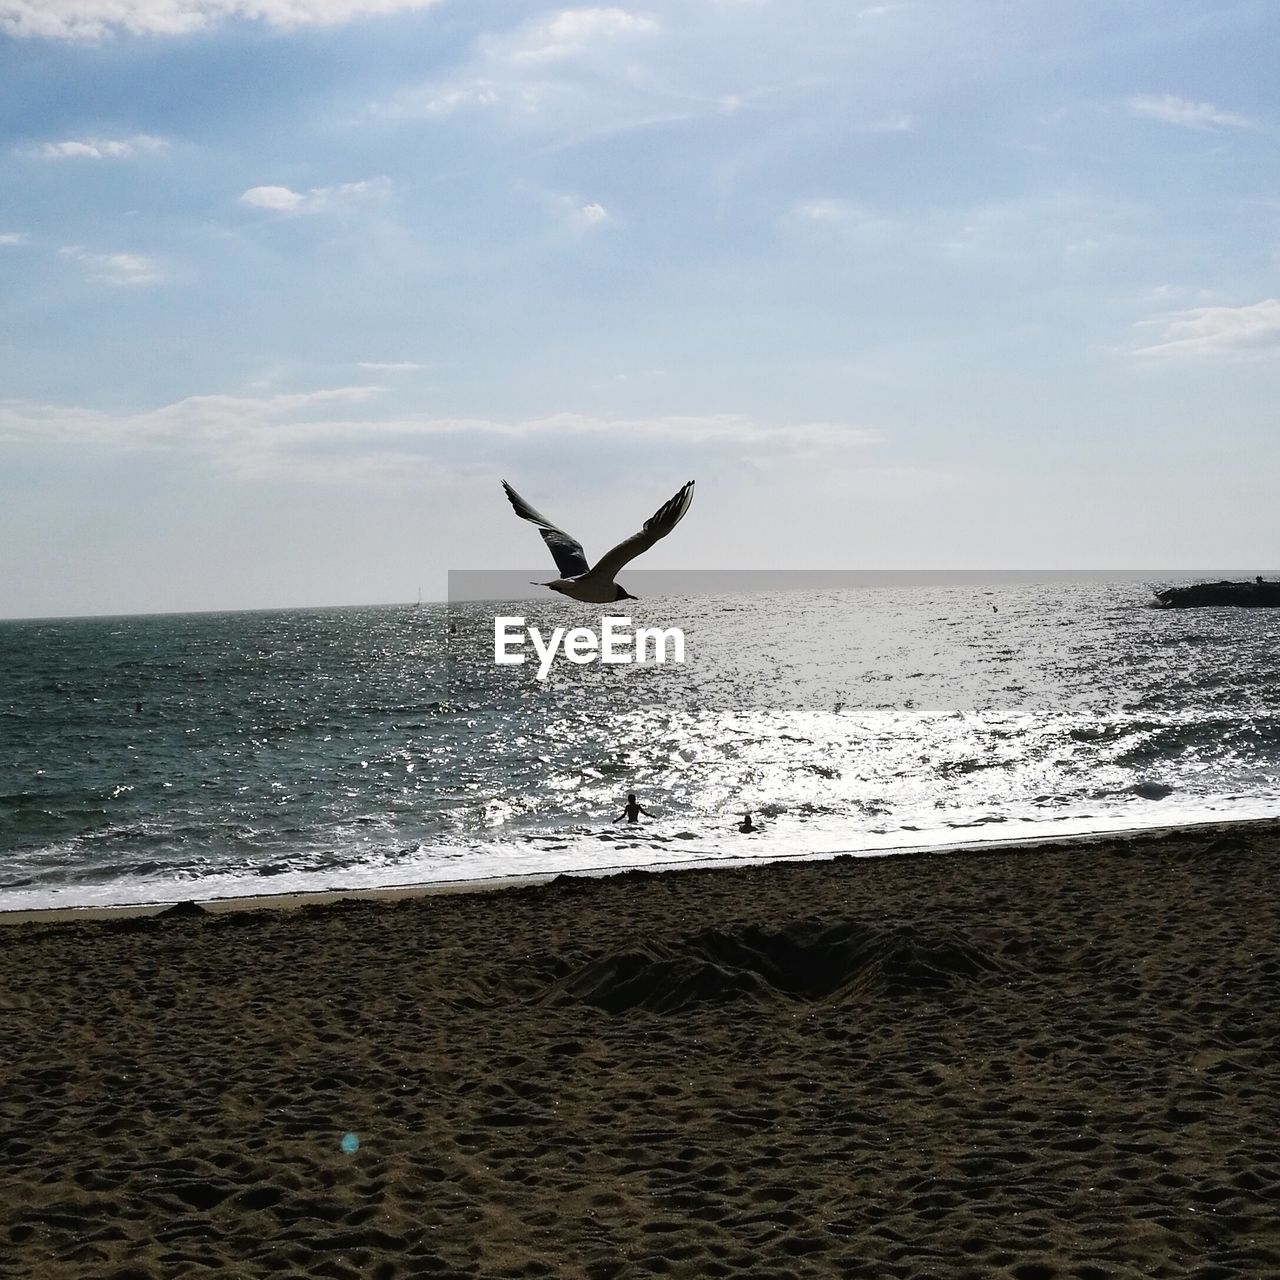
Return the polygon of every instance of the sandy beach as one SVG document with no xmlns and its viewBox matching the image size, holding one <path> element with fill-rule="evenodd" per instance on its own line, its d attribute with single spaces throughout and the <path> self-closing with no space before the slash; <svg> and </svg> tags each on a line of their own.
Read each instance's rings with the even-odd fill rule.
<svg viewBox="0 0 1280 1280">
<path fill-rule="evenodd" d="M 164 1277 L 644 1276 L 1246 1278 L 1280 1275 L 1280 825 L 1253 822 L 1057 846 L 560 881 L 515 890 L 130 919 L 15 923 L 0 933 L 0 1277 Z"/>
</svg>

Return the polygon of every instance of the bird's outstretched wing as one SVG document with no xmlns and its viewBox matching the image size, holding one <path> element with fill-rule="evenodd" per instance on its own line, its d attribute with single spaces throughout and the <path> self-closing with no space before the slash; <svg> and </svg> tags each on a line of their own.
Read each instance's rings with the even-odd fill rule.
<svg viewBox="0 0 1280 1280">
<path fill-rule="evenodd" d="M 687 512 L 692 499 L 694 484 L 692 480 L 685 484 L 677 494 L 660 508 L 644 525 L 641 531 L 620 543 L 600 558 L 595 571 L 611 580 L 621 568 L 671 532 Z"/>
<path fill-rule="evenodd" d="M 589 572 L 589 565 L 581 544 L 549 521 L 535 510 L 504 480 L 503 487 L 517 515 L 537 526 L 553 557 L 558 570 L 564 578 L 576 577 Z"/>
</svg>

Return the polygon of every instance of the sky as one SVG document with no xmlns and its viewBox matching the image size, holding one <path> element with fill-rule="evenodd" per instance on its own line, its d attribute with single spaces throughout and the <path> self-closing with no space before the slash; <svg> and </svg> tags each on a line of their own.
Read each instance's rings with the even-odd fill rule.
<svg viewBox="0 0 1280 1280">
<path fill-rule="evenodd" d="M 0 0 L 0 618 L 441 599 L 447 570 L 543 566 L 542 543 L 506 506 L 502 478 L 597 554 L 631 532 L 689 477 L 699 482 L 690 515 L 642 567 L 895 569 L 1258 568 L 1276 565 L 1280 319 L 1280 8 L 1271 0 L 677 0 L 571 7 L 490 0 Z"/>
</svg>

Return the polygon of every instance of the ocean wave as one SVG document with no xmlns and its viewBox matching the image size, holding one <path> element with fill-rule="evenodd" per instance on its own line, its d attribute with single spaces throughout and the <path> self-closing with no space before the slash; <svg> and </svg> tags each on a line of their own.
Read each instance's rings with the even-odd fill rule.
<svg viewBox="0 0 1280 1280">
<path fill-rule="evenodd" d="M 700 648 L 691 667 L 628 674 L 570 671 L 545 686 L 492 663 L 483 606 L 452 607 L 459 633 L 445 638 L 442 615 L 408 624 L 403 610 L 351 610 L 7 626 L 0 630 L 0 891 L 161 888 L 166 883 L 303 883 L 594 865 L 608 855 L 645 865 L 662 857 L 741 857 L 736 825 L 745 809 L 767 824 L 767 848 L 786 857 L 822 848 L 871 849 L 1001 831 L 1129 823 L 1153 808 L 1181 815 L 1273 805 L 1280 773 L 1279 633 L 1274 619 L 1187 619 L 1130 607 L 1113 583 L 1063 593 L 1035 585 L 1001 588 L 998 622 L 952 591 L 915 589 L 694 600 L 681 605 Z M 656 816 L 648 833 L 610 824 L 629 790 Z"/>
</svg>

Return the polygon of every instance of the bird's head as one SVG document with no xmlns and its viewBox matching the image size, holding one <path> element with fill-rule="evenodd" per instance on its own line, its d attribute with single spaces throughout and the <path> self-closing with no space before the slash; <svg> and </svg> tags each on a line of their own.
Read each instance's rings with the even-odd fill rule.
<svg viewBox="0 0 1280 1280">
<path fill-rule="evenodd" d="M 630 599 L 636 599 L 638 598 L 624 590 L 622 587 L 615 584 L 615 591 L 614 602 Z"/>
</svg>

